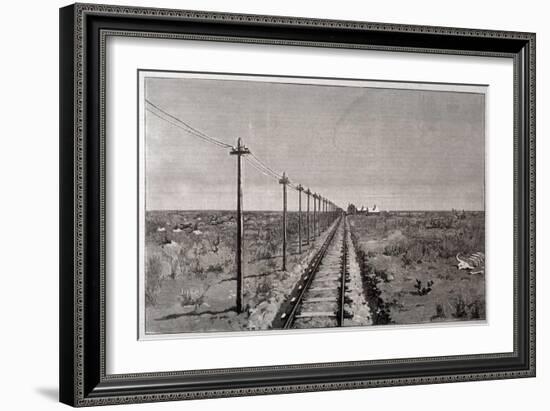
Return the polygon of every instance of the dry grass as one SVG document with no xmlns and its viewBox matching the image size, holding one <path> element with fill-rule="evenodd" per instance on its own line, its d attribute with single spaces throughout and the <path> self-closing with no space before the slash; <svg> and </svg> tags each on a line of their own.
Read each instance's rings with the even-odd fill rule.
<svg viewBox="0 0 550 411">
<path fill-rule="evenodd" d="M 382 323 L 408 324 L 435 321 L 450 321 L 480 319 L 485 319 L 485 279 L 483 275 L 470 275 L 465 271 L 457 270 L 455 257 L 457 253 L 471 253 L 485 250 L 484 213 L 480 212 L 431 212 L 387 213 L 377 216 L 350 216 L 350 223 L 355 243 L 363 261 L 363 272 L 366 288 L 375 287 L 376 299 L 370 299 L 371 310 L 381 310 L 388 313 L 388 318 L 384 317 Z"/>
<path fill-rule="evenodd" d="M 277 212 L 244 212 L 244 248 L 245 282 L 244 287 L 246 312 L 238 315 L 235 311 L 236 279 L 235 255 L 236 251 L 236 230 L 235 213 L 226 211 L 155 211 L 146 213 L 146 245 L 145 250 L 146 266 L 146 330 L 153 332 L 180 332 L 200 330 L 210 331 L 246 329 L 248 313 L 260 304 L 272 299 L 275 289 L 288 280 L 288 273 L 280 271 L 282 263 L 282 214 Z M 304 247 L 302 255 L 298 254 L 298 213 L 289 212 L 287 227 L 287 271 L 293 271 L 308 249 Z M 302 227 L 305 238 L 305 218 Z"/>
</svg>

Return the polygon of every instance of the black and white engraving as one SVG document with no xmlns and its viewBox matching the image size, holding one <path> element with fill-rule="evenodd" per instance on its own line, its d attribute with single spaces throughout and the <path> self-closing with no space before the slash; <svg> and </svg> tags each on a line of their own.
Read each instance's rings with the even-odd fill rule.
<svg viewBox="0 0 550 411">
<path fill-rule="evenodd" d="M 419 324 L 485 320 L 485 86 L 387 81 L 154 71 L 139 70 L 139 219 L 140 337 L 212 332 Z"/>
</svg>

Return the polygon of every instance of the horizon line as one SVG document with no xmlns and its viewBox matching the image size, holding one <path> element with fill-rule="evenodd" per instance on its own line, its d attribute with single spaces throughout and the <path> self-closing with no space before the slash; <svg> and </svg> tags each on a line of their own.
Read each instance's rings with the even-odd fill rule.
<svg viewBox="0 0 550 411">
<path fill-rule="evenodd" d="M 485 212 L 485 209 L 476 209 L 454 208 L 449 209 L 394 209 L 380 210 L 380 213 L 385 212 L 450 212 L 454 211 L 481 212 Z M 237 213 L 237 209 L 170 209 L 153 209 L 145 210 L 145 212 L 174 211 L 199 212 L 214 211 L 233 212 Z M 241 212 L 278 212 L 282 213 L 282 210 L 260 209 L 246 209 Z M 287 208 L 287 212 L 298 212 L 301 210 L 288 210 Z M 308 211 L 303 209 L 302 212 L 306 212 Z M 313 212 L 313 209 L 310 209 L 310 212 Z M 318 209 L 317 212 L 321 212 Z"/>
</svg>

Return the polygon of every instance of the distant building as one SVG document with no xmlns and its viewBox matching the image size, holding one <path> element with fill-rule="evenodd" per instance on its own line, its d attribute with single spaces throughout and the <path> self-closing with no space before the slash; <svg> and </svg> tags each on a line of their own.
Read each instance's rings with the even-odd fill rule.
<svg viewBox="0 0 550 411">
<path fill-rule="evenodd" d="M 378 214 L 381 212 L 380 208 L 376 205 L 375 204 L 372 208 L 370 207 L 366 207 L 363 205 L 359 208 L 358 208 L 356 212 L 359 214 L 363 214 L 367 215 L 372 214 Z"/>
<path fill-rule="evenodd" d="M 381 210 L 378 208 L 376 204 L 371 208 L 368 208 L 367 206 L 367 214 L 376 214 L 380 213 Z"/>
<path fill-rule="evenodd" d="M 371 209 L 370 207 L 366 207 L 363 205 L 359 208 L 352 204 L 349 204 L 347 209 L 347 213 L 350 214 L 362 214 L 366 215 L 373 214 L 378 214 L 381 212 L 380 208 L 376 205 L 374 205 Z"/>
</svg>

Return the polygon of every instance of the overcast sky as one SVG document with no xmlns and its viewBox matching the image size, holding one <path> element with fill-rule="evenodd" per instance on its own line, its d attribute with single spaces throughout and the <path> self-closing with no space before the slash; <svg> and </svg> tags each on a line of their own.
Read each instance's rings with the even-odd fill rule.
<svg viewBox="0 0 550 411">
<path fill-rule="evenodd" d="M 239 136 L 255 155 L 277 172 L 285 170 L 292 181 L 308 187 L 342 206 L 352 202 L 358 206 L 375 204 L 385 210 L 448 210 L 452 209 L 484 210 L 484 94 L 451 92 L 315 85 L 304 85 L 236 80 L 169 78 L 145 78 L 145 97 L 166 111 L 216 139 L 234 145 Z M 229 150 L 205 142 L 146 111 L 145 125 L 146 169 L 146 209 L 234 209 L 236 201 L 236 157 L 229 155 Z M 278 182 L 258 172 L 244 162 L 244 209 L 253 210 L 281 210 L 282 189 Z M 288 209 L 297 209 L 298 194 L 290 189 Z"/>
</svg>

